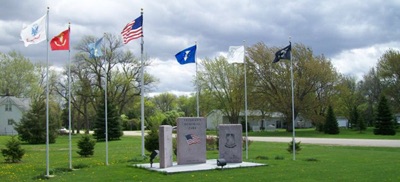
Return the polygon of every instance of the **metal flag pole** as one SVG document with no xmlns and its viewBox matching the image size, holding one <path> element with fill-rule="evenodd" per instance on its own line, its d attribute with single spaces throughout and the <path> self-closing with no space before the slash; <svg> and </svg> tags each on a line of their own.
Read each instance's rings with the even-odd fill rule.
<svg viewBox="0 0 400 182">
<path fill-rule="evenodd" d="M 71 67 L 70 52 L 71 54 L 70 47 L 70 38 L 71 32 L 70 28 L 70 24 L 69 22 L 68 29 L 69 34 L 68 51 L 68 108 L 69 114 L 68 118 L 69 122 L 69 168 L 72 169 L 72 138 L 71 117 Z"/>
<path fill-rule="evenodd" d="M 196 70 L 196 77 L 195 75 L 196 79 L 196 96 L 197 112 L 197 117 L 199 117 L 199 87 L 197 75 L 198 70 L 197 55 L 198 54 L 195 54 L 195 58 Z M 197 41 L 195 41 L 196 49 L 196 53 L 197 51 Z"/>
<path fill-rule="evenodd" d="M 247 64 L 245 60 L 246 51 L 245 44 L 245 39 L 243 42 L 243 47 L 244 51 L 243 55 L 244 69 L 244 78 L 245 92 L 244 90 L 245 98 L 245 119 L 246 141 L 246 159 L 248 159 L 248 119 L 247 115 L 248 111 L 247 104 L 247 73 Z"/>
<path fill-rule="evenodd" d="M 103 57 L 105 64 L 105 96 L 104 94 L 105 102 L 105 135 L 106 153 L 106 160 L 105 164 L 108 165 L 108 101 L 107 94 L 108 76 L 108 63 L 106 59 L 106 49 L 104 41 L 103 43 L 104 49 L 104 57 Z M 103 37 L 105 37 L 107 35 L 104 33 Z"/>
<path fill-rule="evenodd" d="M 296 154 L 295 143 L 296 145 L 295 138 L 295 126 L 294 109 L 294 91 L 293 70 L 293 66 L 291 46 L 291 37 L 289 37 L 290 48 L 290 52 L 291 74 L 291 78 L 292 100 L 292 136 L 293 134 L 292 138 L 293 156 L 293 160 L 296 160 Z"/>
<path fill-rule="evenodd" d="M 141 73 L 140 71 L 141 79 L 141 100 L 141 144 L 142 144 L 141 148 L 141 152 L 142 156 L 145 156 L 144 151 L 145 153 L 144 148 L 145 143 L 144 140 L 144 64 L 143 51 L 144 47 L 143 34 L 143 24 L 142 22 L 142 27 L 141 44 Z M 141 10 L 142 21 L 143 23 L 143 7 Z"/>
<path fill-rule="evenodd" d="M 46 35 L 47 43 L 46 50 L 47 48 L 47 53 L 46 74 L 46 176 L 50 176 L 49 171 L 49 82 L 48 84 L 49 80 L 49 7 L 47 7 L 46 26 Z"/>
</svg>

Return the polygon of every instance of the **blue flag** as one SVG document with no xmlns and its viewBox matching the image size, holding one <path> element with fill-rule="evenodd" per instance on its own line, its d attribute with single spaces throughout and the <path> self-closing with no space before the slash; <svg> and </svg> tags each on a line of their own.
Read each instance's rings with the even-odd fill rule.
<svg viewBox="0 0 400 182">
<path fill-rule="evenodd" d="M 275 63 L 279 61 L 281 60 L 279 59 L 286 59 L 290 60 L 291 58 L 291 42 L 289 45 L 282 49 L 281 49 L 275 53 L 275 60 L 274 58 L 273 63 Z"/>
<path fill-rule="evenodd" d="M 94 43 L 90 43 L 88 46 L 89 50 L 89 55 L 90 53 L 89 57 L 91 58 L 94 58 L 102 56 L 103 54 L 101 50 L 101 43 L 103 39 L 103 37 L 101 38 Z"/>
<path fill-rule="evenodd" d="M 197 46 L 195 44 L 194 46 L 187 48 L 181 51 L 175 55 L 176 58 L 179 63 L 183 65 L 184 64 L 191 63 L 195 63 L 195 58 L 196 50 Z"/>
</svg>

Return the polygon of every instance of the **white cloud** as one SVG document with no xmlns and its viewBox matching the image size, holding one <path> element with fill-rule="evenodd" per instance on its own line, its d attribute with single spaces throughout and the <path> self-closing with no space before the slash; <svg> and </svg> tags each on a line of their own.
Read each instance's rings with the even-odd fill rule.
<svg viewBox="0 0 400 182">
<path fill-rule="evenodd" d="M 162 61 L 158 59 L 153 59 L 151 66 L 147 67 L 146 71 L 153 75 L 158 79 L 159 79 L 159 83 L 156 89 L 152 92 L 168 92 L 170 91 L 187 93 L 195 91 L 195 86 L 193 82 L 196 74 L 196 64 L 189 64 L 181 65 L 175 60 Z"/>
<path fill-rule="evenodd" d="M 362 79 L 362 76 L 368 73 L 371 68 L 376 67 L 377 63 L 382 55 L 388 50 L 391 49 L 400 50 L 400 42 L 391 42 L 389 43 L 372 45 L 372 46 L 365 47 L 352 49 L 343 51 L 336 55 L 331 59 L 334 66 L 340 73 L 347 75 L 352 75 L 359 80 Z"/>
<path fill-rule="evenodd" d="M 195 64 L 179 65 L 174 58 L 174 54 L 198 41 L 197 58 L 213 58 L 220 55 L 225 56 L 229 46 L 240 45 L 246 39 L 245 46 L 251 46 L 256 43 L 263 42 L 269 46 L 281 46 L 286 44 L 289 36 L 292 36 L 293 43 L 302 43 L 312 48 L 315 54 L 323 54 L 332 59 L 334 65 L 341 73 L 354 75 L 359 78 L 375 65 L 380 56 L 389 48 L 400 49 L 399 42 L 392 42 L 395 37 L 400 37 L 400 20 L 398 14 L 400 4 L 398 0 L 389 0 L 383 1 L 373 0 L 367 1 L 353 0 L 341 1 L 331 0 L 317 1 L 313 0 L 291 1 L 213 0 L 191 1 L 180 0 L 144 1 L 120 0 L 116 1 L 104 0 L 47 0 L 43 1 L 31 0 L 26 0 L 22 3 L 14 0 L 3 0 L 0 9 L 0 52 L 5 53 L 12 50 L 18 51 L 33 61 L 44 61 L 46 57 L 46 44 L 42 43 L 25 48 L 19 40 L 19 34 L 23 23 L 30 23 L 44 14 L 48 6 L 50 10 L 50 37 L 59 34 L 71 21 L 71 46 L 73 47 L 86 35 L 100 37 L 104 32 L 119 35 L 120 31 L 127 23 L 140 15 L 140 8 L 144 9 L 144 53 L 154 61 L 147 71 L 161 81 L 152 92 L 175 92 L 192 93 L 195 89 L 193 84 Z M 61 68 L 66 65 L 67 53 L 60 53 L 50 52 L 50 63 Z M 134 40 L 122 48 L 128 49 L 140 58 L 140 40 Z M 72 58 L 75 50 L 71 51 Z"/>
</svg>

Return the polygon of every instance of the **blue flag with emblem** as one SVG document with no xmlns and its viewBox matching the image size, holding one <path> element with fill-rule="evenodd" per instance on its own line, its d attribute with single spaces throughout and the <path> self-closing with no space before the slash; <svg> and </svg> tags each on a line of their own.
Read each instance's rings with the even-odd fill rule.
<svg viewBox="0 0 400 182">
<path fill-rule="evenodd" d="M 195 63 L 195 58 L 196 50 L 197 46 L 195 44 L 194 46 L 187 48 L 177 53 L 175 56 L 178 62 L 183 65 L 184 64 L 191 63 Z"/>
<path fill-rule="evenodd" d="M 102 56 L 103 54 L 101 50 L 101 43 L 103 39 L 103 37 L 101 38 L 94 43 L 92 43 L 88 44 L 89 52 L 90 55 L 89 56 L 90 58 L 94 58 Z"/>
</svg>

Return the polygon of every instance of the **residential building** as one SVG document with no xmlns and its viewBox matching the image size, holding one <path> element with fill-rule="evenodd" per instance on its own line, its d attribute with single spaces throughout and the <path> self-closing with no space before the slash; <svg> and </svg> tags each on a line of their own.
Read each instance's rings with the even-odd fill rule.
<svg viewBox="0 0 400 182">
<path fill-rule="evenodd" d="M 259 110 L 249 110 L 247 116 L 247 120 L 251 131 L 259 131 L 263 129 L 267 130 L 274 130 L 277 128 L 286 128 L 286 122 L 284 122 L 284 115 L 279 112 L 265 112 L 264 114 Z M 219 124 L 230 124 L 228 117 L 220 110 L 212 110 L 207 116 L 207 129 L 211 130 L 215 130 Z M 311 122 L 299 116 L 295 121 L 295 128 L 308 128 L 313 127 Z M 240 111 L 239 117 L 239 121 L 245 121 L 245 113 Z"/>
<path fill-rule="evenodd" d="M 6 94 L 8 95 L 2 96 L 0 96 L 0 135 L 16 135 L 17 133 L 14 127 L 16 123 L 19 123 L 22 118 L 24 112 L 25 112 L 29 109 L 30 99 L 24 98 L 19 98 Z"/>
</svg>

